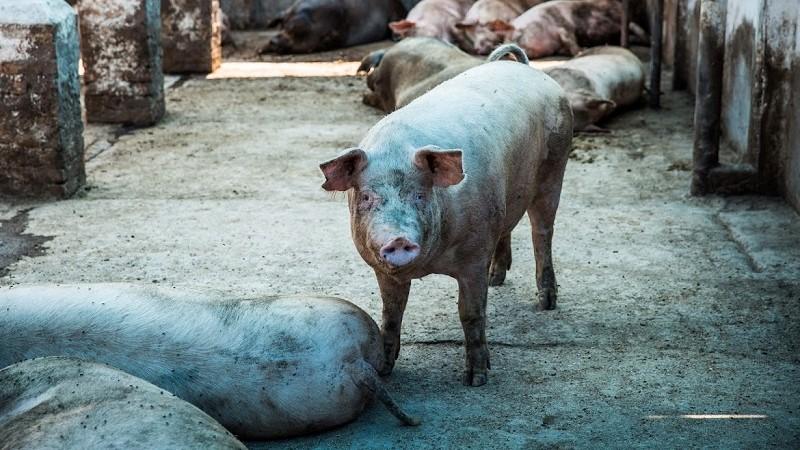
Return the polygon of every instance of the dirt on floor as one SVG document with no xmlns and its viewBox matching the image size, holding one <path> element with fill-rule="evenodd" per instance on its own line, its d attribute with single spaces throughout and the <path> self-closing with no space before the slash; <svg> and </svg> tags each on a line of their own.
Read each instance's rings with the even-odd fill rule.
<svg viewBox="0 0 800 450">
<path fill-rule="evenodd" d="M 404 324 L 400 359 L 387 384 L 402 407 L 423 419 L 421 427 L 404 428 L 379 404 L 371 405 L 357 421 L 326 433 L 283 441 L 248 444 L 254 448 L 729 448 L 798 447 L 800 433 L 800 220 L 779 198 L 694 198 L 687 195 L 690 179 L 692 100 L 682 92 L 666 92 L 663 110 L 633 109 L 607 121 L 608 134 L 578 134 L 575 139 L 555 228 L 554 257 L 560 301 L 556 311 L 537 312 L 530 227 L 524 218 L 513 235 L 514 264 L 503 287 L 490 288 L 487 336 L 493 363 L 488 384 L 477 388 L 461 386 L 460 375 L 464 364 L 463 337 L 456 308 L 456 281 L 441 275 L 414 281 Z M 167 91 L 167 117 L 156 126 L 126 132 L 87 161 L 88 185 L 75 199 L 51 203 L 0 204 L 0 220 L 30 207 L 25 234 L 54 237 L 43 245 L 44 253 L 12 264 L 0 284 L 129 281 L 223 290 L 235 297 L 313 292 L 347 297 L 378 319 L 381 306 L 373 273 L 356 252 L 350 239 L 346 201 L 323 192 L 317 164 L 357 142 L 383 114 L 360 103 L 365 81 L 356 77 L 281 78 L 209 80 L 195 76 Z"/>
</svg>

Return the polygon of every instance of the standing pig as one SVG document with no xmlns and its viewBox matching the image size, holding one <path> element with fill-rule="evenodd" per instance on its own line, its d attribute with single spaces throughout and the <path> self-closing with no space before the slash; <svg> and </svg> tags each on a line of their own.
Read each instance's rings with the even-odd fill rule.
<svg viewBox="0 0 800 450">
<path fill-rule="evenodd" d="M 168 289 L 145 288 L 132 285 L 96 284 L 92 285 L 9 287 L 0 289 L 0 366 L 35 357 L 61 355 L 102 362 L 144 379 L 199 407 L 235 434 L 254 439 L 266 439 L 298 435 L 327 429 L 354 420 L 374 393 L 405 424 L 416 424 L 391 399 L 377 376 L 384 366 L 381 338 L 377 325 L 367 314 L 347 301 L 330 297 L 276 297 L 231 301 Z"/>
<path fill-rule="evenodd" d="M 406 19 L 389 23 L 390 28 L 396 37 L 400 38 L 415 37 L 429 37 L 439 39 L 446 42 L 453 42 L 453 30 L 456 23 L 462 19 L 472 4 L 474 0 L 421 0 L 408 14 Z"/>
<path fill-rule="evenodd" d="M 213 419 L 194 406 L 143 380 L 105 365 L 64 357 L 48 357 L 23 361 L 0 370 L 0 450 L 45 449 L 194 449 L 205 448 L 246 450 L 245 446 Z"/>
<path fill-rule="evenodd" d="M 538 70 L 528 66 L 523 54 L 523 62 L 497 61 L 479 65 L 443 83 L 385 118 L 372 127 L 357 148 L 353 148 L 320 165 L 326 180 L 322 186 L 327 191 L 348 191 L 352 238 L 360 255 L 374 269 L 383 302 L 382 332 L 388 372 L 399 354 L 400 327 L 412 280 L 432 273 L 449 275 L 457 280 L 459 289 L 458 309 L 465 336 L 466 366 L 462 382 L 474 386 L 485 384 L 490 363 L 485 330 L 488 285 L 501 285 L 511 262 L 510 233 L 527 210 L 532 224 L 540 309 L 553 309 L 556 305 L 556 282 L 551 255 L 553 225 L 572 136 L 572 115 L 566 95 L 556 82 Z"/>
<path fill-rule="evenodd" d="M 622 8 L 619 0 L 553 0 L 533 7 L 509 23 L 505 21 L 496 21 L 491 24 L 491 29 L 507 41 L 512 41 L 520 45 L 530 58 L 539 58 L 554 55 L 576 55 L 581 51 L 581 47 L 593 46 L 619 42 Z"/>
<path fill-rule="evenodd" d="M 528 9 L 546 0 L 477 0 L 472 6 L 461 21 L 456 24 L 455 37 L 460 47 L 469 52 L 481 55 L 489 54 L 496 45 L 502 42 L 503 38 L 493 31 L 491 27 L 496 21 L 505 22 L 510 22 Z"/>
<path fill-rule="evenodd" d="M 543 70 L 564 88 L 572 106 L 575 130 L 598 129 L 593 125 L 611 113 L 618 107 L 631 105 L 639 101 L 644 90 L 645 70 L 639 58 L 629 50 L 621 47 L 608 46 L 592 48 L 559 66 L 548 68 Z"/>
<path fill-rule="evenodd" d="M 281 24 L 281 32 L 272 38 L 267 46 L 261 52 L 290 53 L 307 53 L 357 45 L 381 40 L 388 37 L 387 23 L 402 17 L 403 13 L 402 5 L 396 0 L 299 0 L 276 21 Z"/>
</svg>

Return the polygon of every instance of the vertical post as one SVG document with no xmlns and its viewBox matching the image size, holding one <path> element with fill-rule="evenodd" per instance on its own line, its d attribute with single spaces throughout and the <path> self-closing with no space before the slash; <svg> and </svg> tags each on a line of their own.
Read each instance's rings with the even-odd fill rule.
<svg viewBox="0 0 800 450">
<path fill-rule="evenodd" d="M 650 52 L 651 62 L 649 106 L 656 109 L 660 107 L 661 70 L 662 56 L 662 40 L 663 18 L 663 10 L 664 0 L 653 0 L 654 9 L 651 15 L 651 48 Z"/>
<path fill-rule="evenodd" d="M 87 120 L 91 122 L 126 123 L 137 125 L 150 125 L 158 121 L 163 116 L 165 107 L 164 98 L 161 52 L 160 0 L 86 0 L 78 2 L 80 21 L 82 55 L 85 69 L 84 76 Z"/>
<path fill-rule="evenodd" d="M 622 0 L 622 12 L 620 28 L 621 32 L 621 41 L 620 45 L 625 48 L 629 48 L 629 22 L 630 0 Z"/>
<path fill-rule="evenodd" d="M 219 0 L 161 0 L 161 36 L 163 48 L 163 68 L 165 73 L 209 73 L 217 69 L 221 63 L 221 34 L 220 25 L 221 21 L 219 4 Z"/>
<path fill-rule="evenodd" d="M 83 154 L 83 127 L 80 103 L 80 83 L 78 74 L 79 46 L 76 15 L 71 7 L 63 0 L 36 0 L 14 1 L 0 0 L 0 194 L 18 197 L 45 198 L 64 198 L 73 194 L 85 181 Z"/>
<path fill-rule="evenodd" d="M 709 192 L 708 178 L 710 170 L 719 165 L 719 145 L 722 89 L 724 50 L 725 20 L 724 5 L 718 0 L 702 0 L 701 6 L 698 50 L 696 94 L 694 124 L 693 173 L 691 188 L 691 195 L 704 195 Z"/>
</svg>

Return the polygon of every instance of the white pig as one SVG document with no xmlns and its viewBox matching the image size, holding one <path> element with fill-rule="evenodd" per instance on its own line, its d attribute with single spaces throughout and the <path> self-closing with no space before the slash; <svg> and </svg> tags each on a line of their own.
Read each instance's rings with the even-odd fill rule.
<svg viewBox="0 0 800 450">
<path fill-rule="evenodd" d="M 0 450 L 85 449 L 192 449 L 205 448 L 246 450 L 245 446 L 213 419 L 194 406 L 143 380 L 106 365 L 65 357 L 47 357 L 23 361 L 0 370 Z"/>
<path fill-rule="evenodd" d="M 352 238 L 361 256 L 375 271 L 383 302 L 382 328 L 388 373 L 397 357 L 401 322 L 412 280 L 433 273 L 451 275 L 459 285 L 459 313 L 465 335 L 467 357 L 463 384 L 478 386 L 486 383 L 489 366 L 489 353 L 485 334 L 487 286 L 501 284 L 511 263 L 510 233 L 527 210 L 532 223 L 540 309 L 553 309 L 556 304 L 556 284 L 551 255 L 553 226 L 572 135 L 572 114 L 565 93 L 558 84 L 542 72 L 528 66 L 524 55 L 521 62 L 496 61 L 476 66 L 443 83 L 382 119 L 370 129 L 359 145 L 320 165 L 326 180 L 322 187 L 329 191 L 348 191 Z M 494 51 L 504 53 L 509 51 L 505 45 Z M 523 52 L 512 45 L 515 55 Z"/>
<path fill-rule="evenodd" d="M 0 288 L 0 360 L 0 366 L 35 357 L 57 355 L 76 357 L 105 363 L 148 381 L 199 407 L 237 435 L 254 439 L 278 438 L 323 430 L 354 420 L 374 393 L 405 424 L 415 424 L 416 420 L 405 415 L 391 399 L 377 376 L 383 365 L 381 337 L 377 325 L 365 312 L 347 301 L 331 297 L 271 297 L 243 300 L 231 300 L 172 289 L 118 284 L 58 285 L 21 286 Z"/>
<path fill-rule="evenodd" d="M 591 48 L 559 66 L 548 68 L 543 70 L 565 89 L 573 110 L 575 130 L 598 129 L 594 124 L 610 114 L 617 108 L 631 105 L 640 100 L 644 90 L 645 70 L 639 58 L 629 50 L 621 47 L 608 46 Z"/>
</svg>

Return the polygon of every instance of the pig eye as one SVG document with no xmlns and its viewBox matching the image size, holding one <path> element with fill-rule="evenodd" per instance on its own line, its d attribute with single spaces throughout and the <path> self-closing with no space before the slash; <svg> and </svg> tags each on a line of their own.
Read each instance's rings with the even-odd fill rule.
<svg viewBox="0 0 800 450">
<path fill-rule="evenodd" d="M 374 194 L 366 191 L 362 191 L 359 195 L 359 207 L 363 209 L 370 209 L 375 206 L 376 202 L 376 198 Z"/>
<path fill-rule="evenodd" d="M 426 201 L 427 199 L 426 194 L 422 192 L 416 192 L 413 197 L 416 202 L 421 203 Z"/>
</svg>

